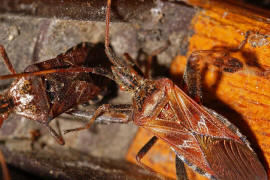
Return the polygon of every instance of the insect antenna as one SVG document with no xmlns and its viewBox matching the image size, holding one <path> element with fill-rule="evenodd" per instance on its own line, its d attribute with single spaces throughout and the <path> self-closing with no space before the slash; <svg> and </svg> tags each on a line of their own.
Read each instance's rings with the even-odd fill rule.
<svg viewBox="0 0 270 180">
<path fill-rule="evenodd" d="M 0 76 L 0 80 L 8 79 L 25 77 L 34 76 L 38 76 L 50 74 L 59 73 L 91 73 L 104 76 L 112 80 L 114 80 L 114 78 L 111 73 L 102 68 L 94 67 L 96 68 L 82 67 L 75 67 L 73 68 L 66 68 L 52 69 L 44 70 L 33 72 L 27 72 L 15 74 L 11 74 L 5 75 Z"/>
<path fill-rule="evenodd" d="M 118 67 L 124 67 L 123 63 L 121 63 L 121 61 L 116 55 L 110 47 L 109 44 L 110 41 L 109 36 L 109 31 L 110 19 L 111 15 L 110 14 L 111 4 L 111 0 L 108 0 L 107 3 L 106 16 L 106 20 L 105 37 L 105 52 L 112 64 Z"/>
<path fill-rule="evenodd" d="M 136 71 L 131 65 L 127 63 L 123 60 L 118 57 L 110 47 L 109 44 L 110 41 L 109 36 L 109 30 L 110 20 L 111 14 L 110 16 L 111 4 L 111 0 L 107 0 L 106 19 L 105 40 L 105 52 L 110 61 L 113 65 L 111 68 L 116 81 L 120 86 L 123 89 L 127 91 L 131 91 L 133 92 L 137 90 L 144 84 L 144 80 L 142 76 L 141 77 L 140 72 Z"/>
</svg>

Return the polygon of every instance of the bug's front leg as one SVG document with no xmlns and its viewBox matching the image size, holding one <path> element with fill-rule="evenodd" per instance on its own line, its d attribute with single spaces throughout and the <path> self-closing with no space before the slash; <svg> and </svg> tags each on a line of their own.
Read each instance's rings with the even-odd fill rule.
<svg viewBox="0 0 270 180">
<path fill-rule="evenodd" d="M 164 51 L 169 47 L 170 43 L 171 42 L 167 42 L 165 45 L 151 52 L 150 55 L 149 54 L 145 63 L 145 70 L 144 77 L 146 78 L 150 78 L 150 72 L 152 64 L 153 58 Z"/>
<path fill-rule="evenodd" d="M 129 104 L 117 105 L 103 104 L 96 110 L 94 114 L 86 125 L 84 126 L 72 129 L 65 130 L 64 133 L 65 134 L 70 132 L 83 130 L 85 129 L 89 129 L 96 119 L 104 113 L 108 113 L 115 117 L 120 116 L 124 117 L 125 115 L 123 114 L 128 113 L 130 113 L 132 110 L 132 105 Z M 126 123 L 130 121 L 130 119 L 128 118 L 119 118 L 118 124 L 119 123 Z M 114 122 L 116 121 L 113 119 L 110 121 L 112 119 L 107 119 L 107 123 L 108 122 Z M 106 120 L 106 119 L 104 120 L 105 122 Z"/>
</svg>

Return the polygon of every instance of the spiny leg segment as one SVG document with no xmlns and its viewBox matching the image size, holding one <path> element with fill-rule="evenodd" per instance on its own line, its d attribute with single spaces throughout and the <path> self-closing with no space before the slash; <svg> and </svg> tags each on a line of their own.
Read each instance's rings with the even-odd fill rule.
<svg viewBox="0 0 270 180">
<path fill-rule="evenodd" d="M 0 52 L 5 64 L 10 72 L 13 74 L 16 74 L 16 72 L 14 68 L 9 59 L 4 47 L 1 45 L 0 46 Z"/>
<path fill-rule="evenodd" d="M 121 115 L 124 111 L 125 113 L 129 112 L 130 113 L 132 109 L 132 105 L 128 104 L 117 105 L 103 104 L 97 109 L 92 117 L 87 124 L 84 125 L 84 126 L 72 129 L 65 130 L 64 133 L 64 134 L 76 131 L 84 130 L 85 129 L 89 129 L 94 122 L 98 117 L 104 113 L 108 112 L 108 113 Z M 128 123 L 130 119 L 129 118 L 127 119 L 123 118 L 123 119 L 120 118 L 118 122 L 119 123 Z M 113 120 L 107 119 L 104 119 L 103 122 L 109 122 L 107 123 L 113 122 L 111 123 L 116 122 Z M 125 116 L 123 115 L 122 115 L 123 117 Z"/>
</svg>

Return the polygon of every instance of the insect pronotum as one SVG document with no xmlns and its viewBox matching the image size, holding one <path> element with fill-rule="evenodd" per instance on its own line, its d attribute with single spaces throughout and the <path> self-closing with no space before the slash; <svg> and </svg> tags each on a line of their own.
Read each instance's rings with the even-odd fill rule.
<svg viewBox="0 0 270 180">
<path fill-rule="evenodd" d="M 230 72 L 235 72 L 244 67 L 240 61 L 219 51 L 199 51 L 195 52 L 188 58 L 184 78 L 190 97 L 168 78 L 161 78 L 157 80 L 151 80 L 140 75 L 132 66 L 133 62 L 129 62 L 116 56 L 109 46 L 109 29 L 111 0 L 107 0 L 106 24 L 105 41 L 105 50 L 109 59 L 112 64 L 111 69 L 113 74 L 113 78 L 122 89 L 131 93 L 133 104 L 129 104 L 118 106 L 108 104 L 104 104 L 97 109 L 89 122 L 85 126 L 73 129 L 66 130 L 65 133 L 82 130 L 89 128 L 96 118 L 105 113 L 116 113 L 120 114 L 124 111 L 129 113 L 129 119 L 122 120 L 122 124 L 131 120 L 137 125 L 146 129 L 154 134 L 153 138 L 139 151 L 136 157 L 139 164 L 146 168 L 150 168 L 140 162 L 144 156 L 159 138 L 168 143 L 176 154 L 177 158 L 185 163 L 195 171 L 205 176 L 210 179 L 243 180 L 266 180 L 267 176 L 266 172 L 246 138 L 240 133 L 238 129 L 225 118 L 214 111 L 207 108 L 201 105 L 200 75 L 198 69 L 201 54 L 210 53 L 221 53 L 222 59 L 218 58 L 213 60 L 215 65 L 225 71 Z"/>
</svg>

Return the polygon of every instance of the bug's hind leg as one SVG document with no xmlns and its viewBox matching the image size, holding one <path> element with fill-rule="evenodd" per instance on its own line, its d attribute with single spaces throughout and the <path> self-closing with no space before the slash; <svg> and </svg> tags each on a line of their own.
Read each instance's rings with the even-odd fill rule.
<svg viewBox="0 0 270 180">
<path fill-rule="evenodd" d="M 148 170 L 156 175 L 160 178 L 163 179 L 167 179 L 164 177 L 160 174 L 156 172 L 150 167 L 141 162 L 142 159 L 149 151 L 154 145 L 157 141 L 159 139 L 155 136 L 153 136 L 140 150 L 137 154 L 136 157 L 136 159 L 139 165 L 143 167 L 143 168 Z"/>
<path fill-rule="evenodd" d="M 188 179 L 185 166 L 184 167 L 184 163 L 176 154 L 175 159 L 175 166 L 176 170 L 177 180 L 188 180 Z"/>
<path fill-rule="evenodd" d="M 147 169 L 152 172 L 156 172 L 153 169 L 146 165 L 141 162 L 141 160 L 146 154 L 153 146 L 157 141 L 159 139 L 155 136 L 153 136 L 140 150 L 137 154 L 136 157 L 136 159 L 139 164 L 140 165 L 146 169 Z"/>
<path fill-rule="evenodd" d="M 16 74 L 16 72 L 14 68 L 13 67 L 13 66 L 10 61 L 4 47 L 1 45 L 0 46 L 0 52 L 5 64 L 6 64 L 6 65 L 8 69 L 12 74 Z"/>
</svg>

